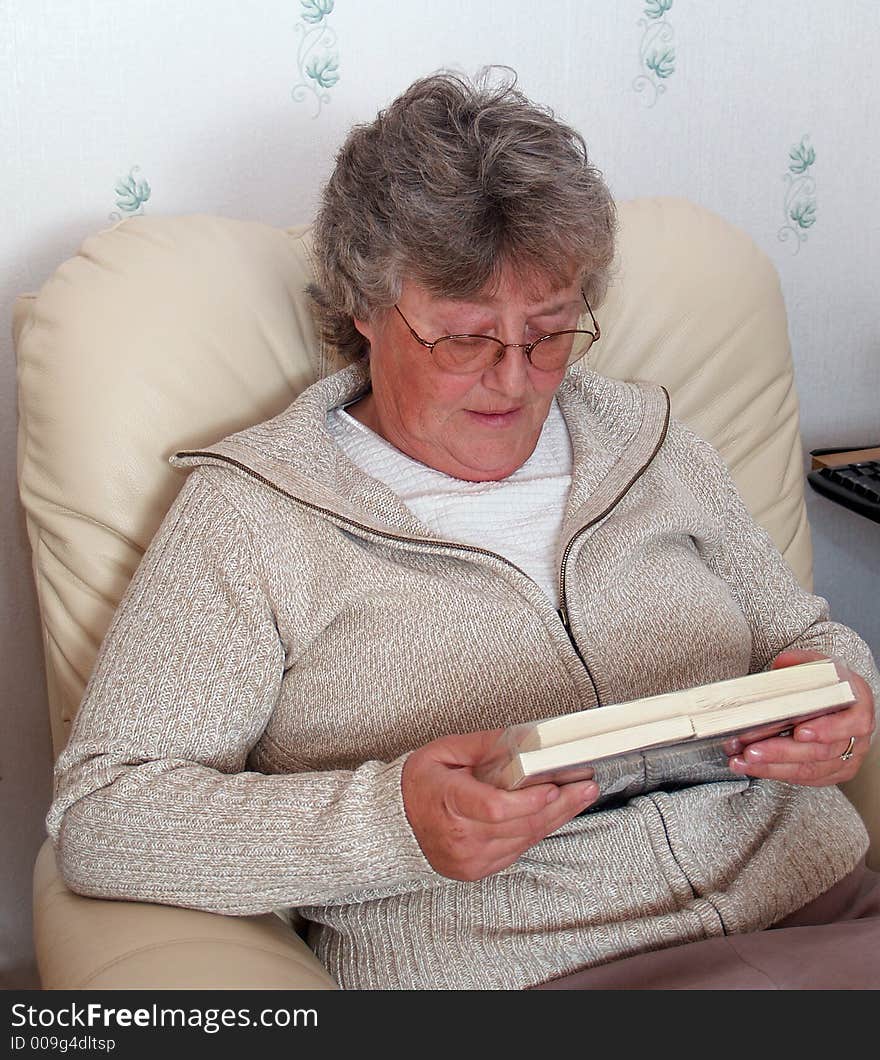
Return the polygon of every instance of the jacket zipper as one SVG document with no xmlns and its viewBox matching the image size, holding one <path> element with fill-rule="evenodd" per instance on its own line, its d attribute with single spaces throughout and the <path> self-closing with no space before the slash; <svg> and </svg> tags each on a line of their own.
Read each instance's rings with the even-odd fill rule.
<svg viewBox="0 0 880 1060">
<path fill-rule="evenodd" d="M 500 561 L 533 581 L 520 567 L 505 557 L 486 549 L 461 543 L 410 538 L 377 529 L 295 496 L 249 466 L 224 454 L 195 451 L 180 451 L 176 456 L 206 458 L 226 463 L 241 470 L 281 495 L 304 507 L 356 528 L 364 533 L 388 540 L 437 547 L 443 547 L 474 554 L 480 554 Z M 597 707 L 602 705 L 600 694 L 589 663 L 577 642 L 572 631 L 566 599 L 566 565 L 574 545 L 580 536 L 612 511 L 651 464 L 666 436 L 669 418 L 669 403 L 667 402 L 666 420 L 657 442 L 649 458 L 606 507 L 572 536 L 565 547 L 560 567 L 559 584 L 560 607 L 556 612 L 561 621 L 569 642 L 586 671 L 592 685 Z"/>
<path fill-rule="evenodd" d="M 239 469 L 281 495 L 310 510 L 320 513 L 345 524 L 356 528 L 367 534 L 392 541 L 440 547 L 446 547 L 468 552 L 480 554 L 499 560 L 532 581 L 524 571 L 505 557 L 486 549 L 461 543 L 408 537 L 378 529 L 296 496 L 244 463 L 223 454 L 200 451 L 182 451 L 174 455 L 181 457 L 196 457 L 226 463 Z"/>
<path fill-rule="evenodd" d="M 562 623 L 571 645 L 583 665 L 591 684 L 596 701 L 596 706 L 602 706 L 599 690 L 587 660 L 576 641 L 570 626 L 568 611 L 563 602 L 561 602 L 561 607 L 556 611 Z"/>
<path fill-rule="evenodd" d="M 200 451 L 181 451 L 174 455 L 181 457 L 197 457 L 221 462 L 237 468 L 279 494 L 308 509 L 355 528 L 367 534 L 392 541 L 448 548 L 475 554 L 480 554 L 499 561 L 515 570 L 530 581 L 535 581 L 517 565 L 505 557 L 490 550 L 462 543 L 411 538 L 377 529 L 296 496 L 251 467 L 227 455 Z M 560 577 L 560 607 L 556 612 L 561 621 L 569 641 L 587 673 L 596 697 L 597 705 L 601 705 L 596 684 L 588 663 L 576 642 L 569 625 L 567 609 L 563 601 L 565 579 L 563 571 Z M 577 533 L 565 550 L 563 558 L 563 568 L 573 542 L 578 535 Z"/>
<path fill-rule="evenodd" d="M 564 550 L 560 566 L 559 593 L 560 606 L 558 613 L 571 643 L 586 670 L 592 684 L 598 707 L 602 705 L 600 694 L 589 665 L 578 645 L 571 629 L 570 618 L 566 601 L 566 566 L 573 547 L 580 536 L 607 516 L 620 502 L 652 463 L 664 441 L 668 430 L 671 407 L 668 391 L 663 387 L 667 398 L 665 422 L 656 443 L 648 458 L 605 508 L 580 528 L 569 540 Z"/>
</svg>

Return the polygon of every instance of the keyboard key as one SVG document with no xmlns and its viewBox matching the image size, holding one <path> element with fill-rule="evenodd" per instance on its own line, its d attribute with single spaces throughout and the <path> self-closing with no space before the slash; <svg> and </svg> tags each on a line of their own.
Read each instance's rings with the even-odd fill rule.
<svg viewBox="0 0 880 1060">
<path fill-rule="evenodd" d="M 815 490 L 835 502 L 880 524 L 880 460 L 858 461 L 835 467 L 825 467 L 814 470 L 808 474 L 808 482 Z"/>
</svg>

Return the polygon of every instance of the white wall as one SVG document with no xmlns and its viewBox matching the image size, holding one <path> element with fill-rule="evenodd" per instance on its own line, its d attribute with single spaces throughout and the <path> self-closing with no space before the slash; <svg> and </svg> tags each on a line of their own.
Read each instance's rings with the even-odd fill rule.
<svg viewBox="0 0 880 1060">
<path fill-rule="evenodd" d="M 370 0 L 0 0 L 0 485 L 8 502 L 0 508 L 0 835 L 3 851 L 0 986 L 34 985 L 30 944 L 30 872 L 50 791 L 50 755 L 37 620 L 15 478 L 15 362 L 10 333 L 12 299 L 21 291 L 35 290 L 89 233 L 126 213 L 210 212 L 286 225 L 309 221 L 336 148 L 353 122 L 368 119 L 415 77 L 445 65 L 471 73 L 487 62 L 514 66 L 525 92 L 580 128 L 618 198 L 658 194 L 686 195 L 745 228 L 778 266 L 787 300 L 806 447 L 880 442 L 880 327 L 875 311 L 880 259 L 880 219 L 874 194 L 880 154 L 877 137 L 880 10 L 872 0 L 747 0 L 736 4 L 714 0 Z M 880 527 L 807 491 L 814 536 L 817 590 L 830 599 L 834 612 L 880 650 Z M 306 69 L 310 59 L 328 59 L 321 91 Z M 134 195 L 116 191 L 128 180 Z"/>
</svg>

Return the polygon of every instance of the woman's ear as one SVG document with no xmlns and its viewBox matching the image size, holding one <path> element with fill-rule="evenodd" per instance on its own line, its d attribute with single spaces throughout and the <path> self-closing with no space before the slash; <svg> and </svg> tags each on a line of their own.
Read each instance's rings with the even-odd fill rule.
<svg viewBox="0 0 880 1060">
<path fill-rule="evenodd" d="M 373 325 L 369 322 L 358 318 L 352 318 L 352 322 L 357 330 L 371 345 L 374 331 Z"/>
</svg>

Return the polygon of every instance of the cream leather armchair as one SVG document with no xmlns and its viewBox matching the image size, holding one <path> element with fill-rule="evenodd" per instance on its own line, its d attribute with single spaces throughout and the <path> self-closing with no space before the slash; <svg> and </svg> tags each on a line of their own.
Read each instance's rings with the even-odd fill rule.
<svg viewBox="0 0 880 1060">
<path fill-rule="evenodd" d="M 166 461 L 174 450 L 200 446 L 281 410 L 309 383 L 340 364 L 316 339 L 304 291 L 311 274 L 308 231 L 200 215 L 131 218 L 93 236 L 35 294 L 21 295 L 14 308 L 14 334 L 19 376 L 19 485 L 28 525 L 42 625 L 54 754 L 63 747 L 104 632 L 125 586 L 183 479 Z M 610 294 L 598 312 L 603 334 L 592 359 L 596 369 L 612 376 L 660 380 L 671 390 L 674 412 L 722 451 L 756 519 L 767 528 L 804 586 L 811 587 L 811 549 L 803 495 L 803 458 L 785 312 L 775 269 L 747 236 L 716 216 L 683 200 L 656 198 L 622 202 L 619 261 Z M 295 931 L 275 915 L 237 919 L 177 908 L 82 898 L 64 887 L 48 840 L 38 857 L 34 877 L 35 946 L 44 989 L 199 988 L 333 988 L 334 984 Z M 872 865 L 880 853 L 880 763 L 875 746 L 873 760 L 847 790 L 873 832 Z"/>
</svg>

